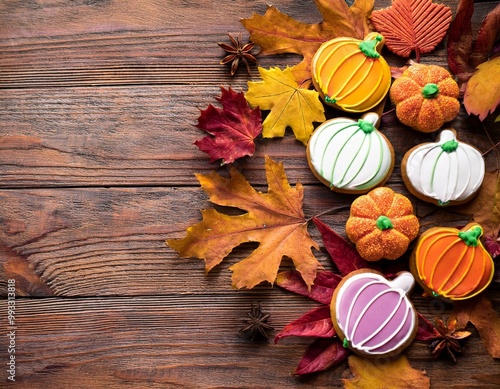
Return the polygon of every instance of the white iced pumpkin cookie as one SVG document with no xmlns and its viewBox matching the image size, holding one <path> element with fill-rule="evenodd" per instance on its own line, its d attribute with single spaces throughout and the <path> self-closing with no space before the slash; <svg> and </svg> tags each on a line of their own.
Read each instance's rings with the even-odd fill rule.
<svg viewBox="0 0 500 389">
<path fill-rule="evenodd" d="M 408 190 L 417 197 L 425 201 L 443 206 L 463 204 L 474 196 L 480 188 L 485 174 L 485 165 L 481 153 L 472 146 L 457 140 L 455 131 L 447 129 L 440 132 L 438 141 L 418 145 L 408 151 L 402 160 L 401 173 Z"/>
<path fill-rule="evenodd" d="M 369 357 L 390 356 L 398 354 L 411 343 L 416 334 L 418 321 L 416 312 L 408 296 L 415 283 L 413 276 L 408 272 L 402 272 L 393 280 L 389 281 L 382 274 L 366 269 L 361 269 L 351 273 L 343 279 L 336 289 L 331 302 L 331 316 L 337 334 L 343 342 L 344 346 L 349 348 L 358 354 Z"/>
<path fill-rule="evenodd" d="M 347 118 L 339 118 L 331 119 L 321 124 L 315 131 L 309 140 L 307 148 L 307 160 L 312 171 L 319 180 L 335 191 L 345 193 L 365 193 L 377 186 L 383 185 L 389 177 L 394 167 L 394 151 L 392 146 L 385 136 L 375 128 L 379 122 L 379 116 L 375 113 L 368 113 L 358 120 Z"/>
</svg>

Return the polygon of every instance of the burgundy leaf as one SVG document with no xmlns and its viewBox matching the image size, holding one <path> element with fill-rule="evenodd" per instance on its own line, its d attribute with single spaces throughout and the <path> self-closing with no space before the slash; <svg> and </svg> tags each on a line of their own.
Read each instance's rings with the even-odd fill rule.
<svg viewBox="0 0 500 389">
<path fill-rule="evenodd" d="M 308 312 L 296 320 L 288 324 L 281 332 L 276 335 L 274 342 L 277 343 L 283 338 L 290 336 L 329 338 L 334 336 L 335 332 L 331 318 L 329 305 L 325 305 L 314 309 Z"/>
<path fill-rule="evenodd" d="M 221 159 L 224 164 L 232 163 L 239 158 L 253 155 L 255 148 L 254 140 L 262 131 L 262 122 L 260 108 L 251 109 L 246 100 L 243 92 L 237 93 L 230 88 L 226 90 L 221 86 L 221 96 L 215 99 L 221 103 L 223 109 L 217 108 L 210 104 L 207 109 L 201 111 L 197 126 L 210 135 L 193 143 L 202 151 L 208 154 L 211 162 Z"/>
<path fill-rule="evenodd" d="M 447 44 L 448 62 L 449 67 L 453 74 L 458 75 L 469 74 L 472 70 L 468 62 L 469 57 L 472 47 L 472 27 L 471 20 L 474 10 L 474 0 L 460 0 L 458 6 L 455 18 L 450 25 Z"/>
<path fill-rule="evenodd" d="M 334 338 L 318 339 L 308 347 L 298 365 L 294 374 L 299 375 L 308 374 L 325 370 L 334 365 L 337 364 L 346 359 L 349 354 L 349 350 L 343 347 L 342 343 L 337 336 Z"/>
<path fill-rule="evenodd" d="M 313 221 L 320 232 L 322 236 L 324 244 L 333 261 L 337 267 L 341 275 L 344 276 L 355 270 L 363 268 L 372 267 L 369 263 L 360 256 L 354 247 L 341 237 L 322 221 L 315 217 L 314 216 Z"/>
<path fill-rule="evenodd" d="M 440 335 L 431 322 L 427 320 L 424 316 L 417 312 L 418 318 L 418 326 L 417 333 L 415 339 L 417 340 L 426 341 L 436 339 Z"/>
<path fill-rule="evenodd" d="M 322 271 L 318 272 L 310 291 L 309 291 L 307 286 L 299 272 L 294 270 L 280 272 L 278 275 L 275 282 L 277 286 L 294 293 L 308 297 L 313 300 L 323 304 L 330 304 L 333 293 L 336 287 L 342 278 L 338 275 L 329 271 Z"/>
<path fill-rule="evenodd" d="M 480 64 L 488 60 L 488 58 L 493 49 L 500 31 L 500 4 L 498 4 L 484 19 L 477 36 L 469 61 L 474 68 Z"/>
<path fill-rule="evenodd" d="M 485 237 L 484 235 L 484 246 L 493 258 L 495 258 L 500 255 L 500 237 L 496 238 L 490 235 L 486 235 Z"/>
</svg>

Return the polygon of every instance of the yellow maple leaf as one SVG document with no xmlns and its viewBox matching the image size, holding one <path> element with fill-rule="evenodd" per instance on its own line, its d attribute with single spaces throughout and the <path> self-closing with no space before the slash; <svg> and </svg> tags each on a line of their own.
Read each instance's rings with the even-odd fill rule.
<svg viewBox="0 0 500 389">
<path fill-rule="evenodd" d="M 386 359 L 382 360 L 374 359 L 373 360 L 354 355 L 348 358 L 349 365 L 354 377 L 349 379 L 344 379 L 344 387 L 348 389 L 371 389 L 375 388 L 394 389 L 416 388 L 423 389 L 430 387 L 430 379 L 426 376 L 426 372 L 413 369 L 405 357 L 401 356 L 394 360 Z"/>
<path fill-rule="evenodd" d="M 318 245 L 310 237 L 307 230 L 307 221 L 302 210 L 303 188 L 299 182 L 294 189 L 289 184 L 282 163 L 277 163 L 266 156 L 266 175 L 269 187 L 268 193 L 257 192 L 235 168 L 231 167 L 230 178 L 225 178 L 214 172 L 207 175 L 197 175 L 198 180 L 212 202 L 219 205 L 238 208 L 247 212 L 234 216 L 221 213 L 214 209 L 202 210 L 203 221 L 187 229 L 187 236 L 182 239 L 167 239 L 167 244 L 178 252 L 181 257 L 193 257 L 205 260 L 207 272 L 222 261 L 235 247 L 246 242 L 260 242 L 259 246 L 249 256 L 230 268 L 233 272 L 232 285 L 236 288 L 251 288 L 264 281 L 274 283 L 283 256 L 291 257 L 295 266 L 308 286 L 312 286 L 317 270 L 322 267 L 312 253 L 311 247 L 318 249 Z"/>
<path fill-rule="evenodd" d="M 262 78 L 260 82 L 248 82 L 248 90 L 245 96 L 252 108 L 257 106 L 264 110 L 271 110 L 263 123 L 263 137 L 267 138 L 280 137 L 284 136 L 287 126 L 291 127 L 297 139 L 306 145 L 314 129 L 313 122 L 322 122 L 326 120 L 323 106 L 316 91 L 299 88 L 290 67 L 283 70 L 277 67 L 267 70 L 259 67 L 259 71 Z"/>
<path fill-rule="evenodd" d="M 479 65 L 476 71 L 469 80 L 467 84 L 464 96 L 464 105 L 468 113 L 478 115 L 480 120 L 483 121 L 489 113 L 493 113 L 500 104 L 500 56 Z"/>
</svg>

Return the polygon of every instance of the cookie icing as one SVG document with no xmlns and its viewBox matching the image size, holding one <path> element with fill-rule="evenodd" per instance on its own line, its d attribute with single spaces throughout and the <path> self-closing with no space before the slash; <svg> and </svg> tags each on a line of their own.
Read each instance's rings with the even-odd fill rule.
<svg viewBox="0 0 500 389">
<path fill-rule="evenodd" d="M 406 164 L 406 174 L 410 183 L 416 191 L 425 196 L 435 200 L 441 205 L 446 205 L 451 201 L 464 201 L 473 196 L 479 189 L 483 181 L 485 173 L 485 165 L 481 153 L 473 147 L 465 143 L 457 141 L 455 132 L 450 130 L 444 130 L 440 133 L 438 142 L 424 144 L 417 147 L 408 156 Z"/>
<path fill-rule="evenodd" d="M 344 345 L 348 345 L 352 349 L 363 354 L 372 355 L 388 354 L 402 348 L 408 344 L 414 336 L 417 320 L 415 311 L 407 296 L 414 284 L 414 279 L 410 272 L 402 272 L 395 280 L 389 281 L 379 273 L 357 273 L 346 280 L 337 293 L 337 297 L 335 301 L 335 319 L 344 336 Z"/>
<path fill-rule="evenodd" d="M 311 137 L 308 144 L 308 153 L 311 168 L 331 187 L 347 191 L 366 191 L 380 184 L 391 172 L 393 165 L 393 155 L 392 146 L 389 142 L 375 127 L 380 117 L 375 113 L 368 113 L 361 119 L 357 121 L 347 118 L 339 118 L 328 120 L 318 127 Z"/>
<path fill-rule="evenodd" d="M 452 300 L 461 300 L 473 297 L 484 290 L 491 282 L 494 271 L 493 261 L 489 253 L 484 249 L 479 238 L 483 233 L 482 227 L 476 223 L 471 223 L 460 231 L 456 228 L 440 227 L 431 228 L 421 236 L 412 255 L 412 261 L 415 261 L 416 275 L 422 284 L 436 296 Z"/>
<path fill-rule="evenodd" d="M 383 45 L 383 36 L 377 33 L 371 33 L 362 41 L 346 37 L 337 38 L 322 44 L 313 57 L 311 66 L 313 82 L 324 98 L 325 102 L 343 110 L 351 112 L 359 112 L 368 111 L 379 103 L 385 96 L 389 89 L 391 81 L 391 75 L 389 66 L 379 52 Z"/>
</svg>

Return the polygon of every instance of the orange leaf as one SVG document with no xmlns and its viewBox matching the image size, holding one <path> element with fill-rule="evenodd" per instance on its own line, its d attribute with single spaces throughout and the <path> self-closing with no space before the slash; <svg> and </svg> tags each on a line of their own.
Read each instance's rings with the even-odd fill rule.
<svg viewBox="0 0 500 389">
<path fill-rule="evenodd" d="M 404 57 L 409 57 L 412 51 L 415 51 L 418 63 L 421 54 L 430 52 L 439 44 L 446 34 L 452 19 L 452 12 L 450 8 L 444 5 L 432 3 L 432 0 L 394 0 L 391 7 L 373 12 L 371 19 L 377 31 L 384 35 L 386 46 L 397 55 Z"/>
<path fill-rule="evenodd" d="M 454 207 L 454 211 L 463 215 L 471 215 L 474 221 L 481 224 L 486 234 L 496 238 L 500 230 L 500 172 L 498 171 L 486 172 L 484 179 L 479 192 L 473 200 L 464 205 Z"/>
<path fill-rule="evenodd" d="M 363 39 L 367 33 L 371 31 L 368 19 L 374 4 L 374 0 L 357 0 L 349 7 L 344 0 L 315 0 L 316 5 L 323 16 L 323 22 L 315 24 L 302 23 L 281 12 L 275 6 L 269 6 L 264 16 L 255 14 L 250 18 L 241 20 L 242 24 L 250 33 L 250 39 L 261 47 L 260 54 L 269 55 L 287 53 L 301 54 L 304 58 L 299 64 L 293 67 L 293 73 L 299 85 L 306 88 L 310 81 L 310 62 L 314 54 L 323 42 L 341 36 Z"/>
<path fill-rule="evenodd" d="M 464 301 L 456 304 L 449 318 L 458 319 L 458 328 L 464 328 L 469 321 L 475 326 L 478 331 L 480 336 L 484 343 L 489 354 L 494 358 L 500 358 L 500 319 L 490 300 L 487 299 L 483 294 L 471 300 Z"/>
<path fill-rule="evenodd" d="M 483 121 L 489 113 L 493 113 L 500 104 L 500 56 L 479 65 L 476 71 L 468 81 L 464 97 L 464 105 L 468 113 L 478 115 L 480 120 Z"/>
<path fill-rule="evenodd" d="M 229 268 L 233 271 L 232 282 L 234 288 L 251 288 L 264 281 L 274 283 L 283 255 L 291 258 L 308 287 L 312 286 L 317 270 L 322 267 L 312 253 L 311 247 L 318 249 L 318 245 L 310 237 L 307 230 L 307 225 L 302 208 L 303 188 L 299 182 L 294 189 L 288 183 L 282 163 L 277 163 L 266 157 L 266 172 L 269 189 L 267 193 L 257 192 L 234 167 L 231 167 L 231 175 L 228 180 L 214 172 L 208 175 L 197 175 L 198 180 L 212 202 L 218 205 L 238 208 L 247 212 L 241 215 L 233 216 L 210 209 L 202 211 L 203 221 L 187 229 L 187 236 L 182 239 L 170 239 L 166 243 L 183 257 L 193 257 L 204 259 L 207 272 L 222 261 L 235 247 L 246 242 L 260 242 L 260 246 L 246 258 Z"/>
<path fill-rule="evenodd" d="M 413 369 L 406 358 L 402 356 L 394 360 L 386 359 L 369 359 L 354 355 L 348 358 L 349 365 L 354 377 L 349 379 L 344 379 L 344 387 L 349 389 L 354 388 L 368 389 L 379 388 L 393 389 L 416 388 L 422 389 L 430 387 L 430 379 L 426 376 L 426 372 Z"/>
</svg>

